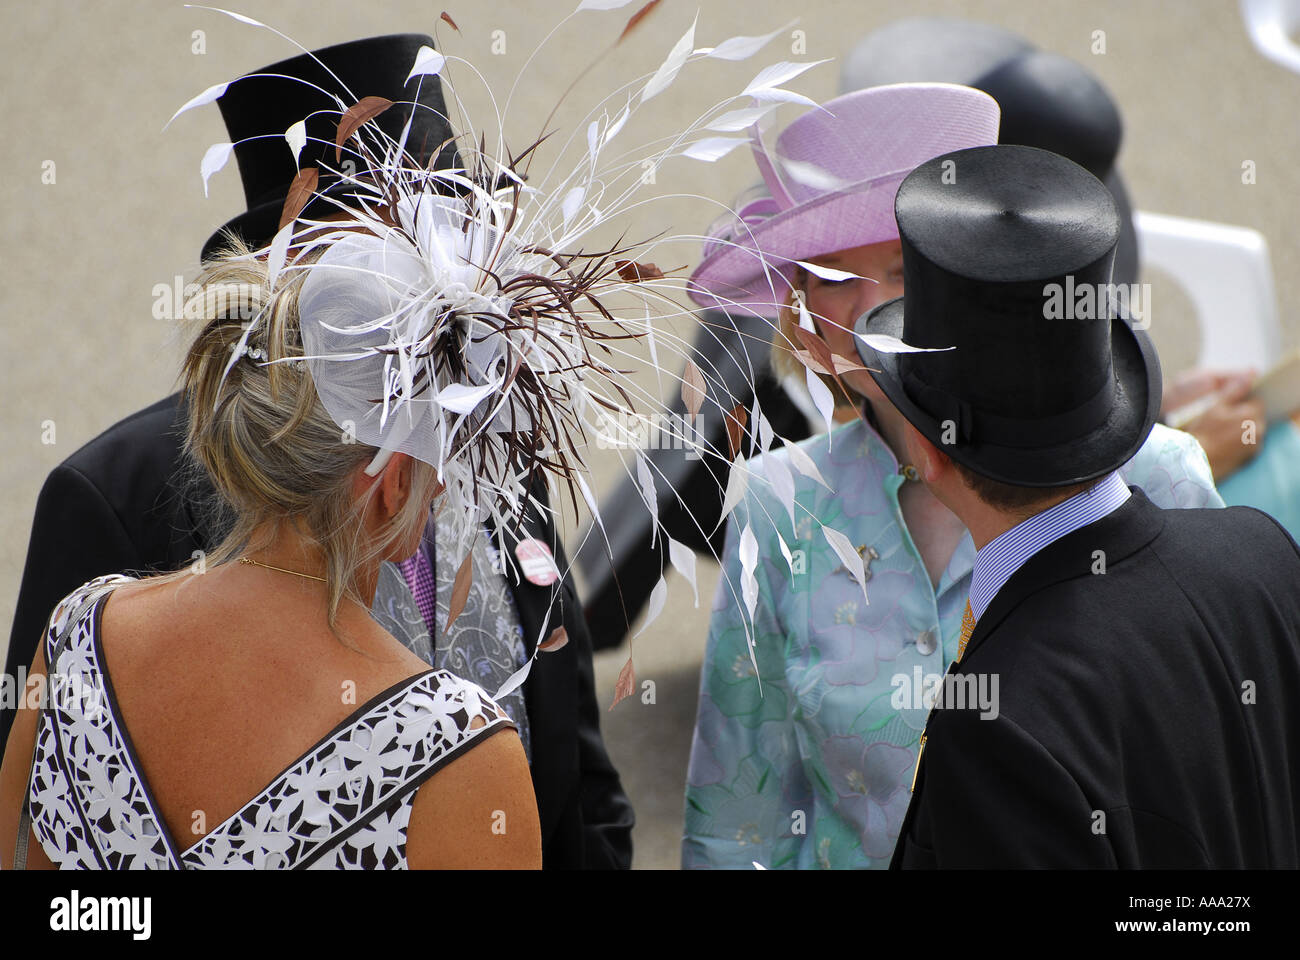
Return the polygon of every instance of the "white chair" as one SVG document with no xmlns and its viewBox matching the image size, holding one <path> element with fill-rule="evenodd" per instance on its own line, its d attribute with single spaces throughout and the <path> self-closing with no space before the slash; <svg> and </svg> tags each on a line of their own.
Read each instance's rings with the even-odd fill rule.
<svg viewBox="0 0 1300 960">
<path fill-rule="evenodd" d="M 1200 365 L 1220 369 L 1253 368 L 1263 374 L 1281 358 L 1281 340 L 1268 245 L 1263 235 L 1253 229 L 1139 211 L 1134 216 L 1142 267 L 1155 267 L 1172 276 L 1184 288 L 1194 305 L 1201 334 Z M 1159 305 L 1155 306 L 1155 323 L 1160 323 Z"/>
<path fill-rule="evenodd" d="M 1252 41 L 1261 54 L 1288 69 L 1300 73 L 1300 47 L 1293 38 L 1300 26 L 1300 0 L 1240 0 L 1241 13 Z"/>
</svg>

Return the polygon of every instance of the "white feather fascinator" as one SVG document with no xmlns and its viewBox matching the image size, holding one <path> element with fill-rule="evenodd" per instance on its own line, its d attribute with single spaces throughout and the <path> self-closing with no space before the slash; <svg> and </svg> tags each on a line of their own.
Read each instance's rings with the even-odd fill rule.
<svg viewBox="0 0 1300 960">
<path fill-rule="evenodd" d="M 437 170 L 413 160 L 404 135 L 392 137 L 373 121 L 394 104 L 356 89 L 352 103 L 337 98 L 337 137 L 321 169 L 303 168 L 289 192 L 278 234 L 256 257 L 265 258 L 271 293 L 297 283 L 303 357 L 260 362 L 306 362 L 324 408 L 343 431 L 380 450 L 367 471 L 375 474 L 398 451 L 436 466 L 463 548 L 486 520 L 500 532 L 516 521 L 539 477 L 549 482 L 553 502 L 584 500 L 602 529 L 584 458 L 592 443 L 620 454 L 657 526 L 657 496 L 649 462 L 627 437 L 669 408 L 666 401 L 638 386 L 637 369 L 679 381 L 690 414 L 713 401 L 712 377 L 689 360 L 689 344 L 663 328 L 662 320 L 685 315 L 684 278 L 666 276 L 649 261 L 657 245 L 682 235 L 584 253 L 597 227 L 635 236 L 637 207 L 646 201 L 644 171 L 676 158 L 684 181 L 693 162 L 712 162 L 751 140 L 760 121 L 782 102 L 813 102 L 781 86 L 817 63 L 772 63 L 755 74 L 699 117 L 630 145 L 640 107 L 671 85 L 690 62 L 703 59 L 745 61 L 786 29 L 697 48 L 693 23 L 655 71 L 605 98 L 572 131 L 546 130 L 518 156 L 461 123 L 457 165 Z M 741 437 L 748 422 L 750 452 L 766 450 L 774 438 L 760 411 L 726 411 L 739 425 L 728 451 L 696 450 L 733 464 L 726 510 L 734 509 L 747 483 Z M 411 65 L 411 77 L 438 75 L 451 102 L 464 111 L 450 74 L 471 64 L 425 46 Z M 531 177 L 528 166 L 545 138 L 587 145 L 571 169 Z M 216 144 L 202 158 L 203 184 L 225 164 L 235 144 Z M 694 559 L 683 545 L 671 541 L 668 556 L 694 585 Z M 566 19 L 626 6 L 631 0 L 584 0 Z M 285 148 L 299 156 L 306 128 L 296 123 L 285 132 Z M 221 83 L 188 101 L 176 115 L 221 97 Z M 753 563 L 747 561 L 741 595 L 753 613 Z M 619 42 L 661 1 L 652 0 L 629 19 Z M 347 195 L 316 189 L 323 175 L 348 185 Z M 229 363 L 237 363 L 261 316 L 254 318 Z M 662 611 L 664 591 L 656 587 L 650 616 Z M 258 28 L 273 29 L 242 15 L 217 11 Z M 629 693 L 630 660 L 617 697 Z M 688 434 L 678 439 L 688 446 L 704 442 Z M 702 197 L 708 211 L 726 206 Z M 741 551 L 754 539 L 747 527 Z"/>
</svg>

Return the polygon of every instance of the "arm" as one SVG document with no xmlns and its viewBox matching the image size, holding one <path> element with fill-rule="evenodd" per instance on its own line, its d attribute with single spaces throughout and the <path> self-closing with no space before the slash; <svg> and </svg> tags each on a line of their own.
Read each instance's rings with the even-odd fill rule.
<svg viewBox="0 0 1300 960">
<path fill-rule="evenodd" d="M 20 664 L 31 663 L 39 639 L 57 602 L 79 586 L 100 575 L 124 571 L 140 566 L 138 551 L 100 490 L 78 470 L 65 464 L 55 468 L 47 478 L 38 497 L 22 582 L 17 600 L 5 669 L 12 677 Z M 16 712 L 7 708 L 0 712 L 0 744 L 6 741 Z"/>
<path fill-rule="evenodd" d="M 893 742 L 886 730 L 899 731 L 898 712 L 889 704 L 891 688 L 875 689 L 866 683 L 829 684 L 816 679 L 816 667 L 790 676 L 790 688 L 808 692 L 809 709 L 796 712 L 795 729 L 803 772 L 811 791 L 807 806 L 808 866 L 824 869 L 883 869 L 889 865 L 906 807 L 917 754 L 916 744 Z M 864 642 L 876 642 L 864 635 Z"/>
<path fill-rule="evenodd" d="M 541 869 L 540 828 L 529 769 L 518 734 L 508 729 L 492 734 L 433 775 L 416 791 L 407 832 L 406 854 L 408 866 L 415 869 Z"/>
<path fill-rule="evenodd" d="M 618 774 L 609 757 L 600 730 L 600 710 L 596 698 L 591 637 L 571 582 L 565 579 L 564 621 L 575 660 L 578 702 L 576 719 L 580 801 L 583 835 L 583 869 L 629 869 L 632 861 L 632 831 L 636 818 Z M 556 557 L 561 569 L 566 569 L 567 563 L 557 544 Z"/>
<path fill-rule="evenodd" d="M 3 763 L 0 767 L 0 869 L 14 869 L 14 852 L 23 801 L 29 784 L 39 710 L 25 708 L 18 711 L 10 733 Z M 27 863 L 27 869 L 55 869 L 30 827 Z M 37 676 L 44 677 L 46 670 L 43 646 L 38 642 L 35 657 L 28 675 L 29 679 Z M 15 691 L 19 702 L 24 702 L 25 691 Z"/>
<path fill-rule="evenodd" d="M 1214 371 L 1197 368 L 1182 373 L 1165 391 L 1162 412 L 1165 416 L 1211 393 L 1217 392 L 1218 398 L 1214 405 L 1183 427 L 1195 437 L 1205 451 L 1216 481 L 1221 482 L 1248 463 L 1258 453 L 1267 425 L 1262 402 L 1250 395 L 1255 377 L 1253 371 Z M 1242 437 L 1242 422 L 1248 420 L 1256 424 L 1254 443 L 1244 443 Z"/>
</svg>

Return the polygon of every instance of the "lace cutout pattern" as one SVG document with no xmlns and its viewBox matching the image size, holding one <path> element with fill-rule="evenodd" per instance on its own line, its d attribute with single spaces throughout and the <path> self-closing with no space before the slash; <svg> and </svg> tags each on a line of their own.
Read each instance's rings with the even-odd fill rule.
<svg viewBox="0 0 1300 960">
<path fill-rule="evenodd" d="M 480 688 L 441 670 L 421 674 L 387 690 L 349 718 L 236 813 L 182 853 L 178 853 L 159 816 L 110 703 L 95 640 L 96 609 L 102 597 L 79 619 L 57 661 L 58 674 L 77 678 L 84 695 L 80 701 L 55 701 L 40 725 L 30 790 L 33 828 L 48 856 L 60 868 L 406 868 L 405 836 L 416 788 L 443 764 L 490 733 L 513 724 Z M 70 616 L 95 590 L 129 578 L 105 576 L 72 593 L 56 610 L 47 633 L 47 657 Z"/>
</svg>

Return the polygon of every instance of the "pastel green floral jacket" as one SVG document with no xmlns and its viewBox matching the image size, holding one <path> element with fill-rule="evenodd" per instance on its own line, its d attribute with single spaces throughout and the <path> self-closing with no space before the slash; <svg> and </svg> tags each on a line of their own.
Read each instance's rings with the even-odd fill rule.
<svg viewBox="0 0 1300 960">
<path fill-rule="evenodd" d="M 694 868 L 884 868 L 889 862 L 910 797 L 909 788 L 926 711 L 922 693 L 928 675 L 943 675 L 955 654 L 976 551 L 967 533 L 934 588 L 901 516 L 897 494 L 904 481 L 893 453 L 870 427 L 857 420 L 801 443 L 831 489 L 791 469 L 795 482 L 794 522 L 769 483 L 755 480 L 729 521 L 724 571 L 713 606 L 686 789 L 683 867 Z M 1201 446 L 1190 435 L 1157 425 L 1137 455 L 1120 470 L 1121 476 L 1161 507 L 1223 507 Z M 747 521 L 758 541 L 758 597 L 753 626 L 757 677 L 747 643 L 738 540 Z M 868 604 L 813 518 L 846 535 L 868 562 Z M 780 448 L 766 455 L 789 463 L 789 453 Z M 792 555 L 788 563 L 779 547 L 778 530 Z M 762 456 L 750 468 L 766 476 Z"/>
</svg>

